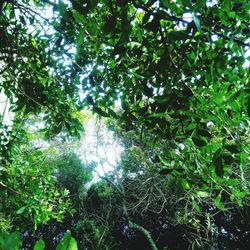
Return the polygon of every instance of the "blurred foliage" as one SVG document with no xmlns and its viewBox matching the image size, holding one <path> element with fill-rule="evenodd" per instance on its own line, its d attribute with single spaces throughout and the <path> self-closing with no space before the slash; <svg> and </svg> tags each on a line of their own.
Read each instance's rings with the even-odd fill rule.
<svg viewBox="0 0 250 250">
<path fill-rule="evenodd" d="M 0 233 L 0 248 L 3 250 L 19 250 L 21 246 L 21 237 L 20 233 L 16 232 L 9 233 L 3 232 L 5 233 Z"/>
<path fill-rule="evenodd" d="M 55 174 L 57 182 L 61 189 L 66 189 L 69 191 L 70 195 L 76 195 L 84 191 L 86 183 L 92 179 L 92 172 L 91 174 L 92 167 L 90 166 L 85 166 L 77 155 L 73 152 L 69 152 L 65 154 L 57 157 L 52 163 L 55 170 Z"/>
<path fill-rule="evenodd" d="M 20 233 L 16 232 L 11 232 L 13 233 L 0 233 L 0 246 L 1 250 L 19 250 L 22 244 L 21 236 Z M 71 232 L 66 232 L 63 237 L 59 244 L 57 245 L 56 250 L 76 250 L 78 249 L 76 240 L 71 236 Z M 34 247 L 34 250 L 43 250 L 45 249 L 45 245 L 44 241 L 41 239 L 36 242 L 36 243 Z"/>
</svg>

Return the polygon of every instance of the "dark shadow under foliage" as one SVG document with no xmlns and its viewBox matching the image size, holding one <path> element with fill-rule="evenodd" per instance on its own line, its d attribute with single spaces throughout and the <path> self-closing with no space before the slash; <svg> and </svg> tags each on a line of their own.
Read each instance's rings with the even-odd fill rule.
<svg viewBox="0 0 250 250">
<path fill-rule="evenodd" d="M 144 236 L 140 233 L 132 229 L 120 218 L 122 221 L 114 221 L 117 227 L 110 230 L 111 235 L 108 235 L 105 242 L 103 242 L 99 249 L 88 241 L 92 239 L 94 245 L 94 238 L 93 234 L 96 229 L 90 220 L 85 219 L 85 223 L 81 223 L 82 228 L 79 228 L 79 221 L 83 219 L 79 217 L 68 217 L 62 222 L 51 221 L 48 225 L 40 226 L 34 234 L 25 230 L 23 233 L 23 250 L 32 250 L 35 243 L 40 237 L 45 241 L 47 250 L 54 249 L 68 229 L 72 232 L 72 236 L 77 239 L 79 249 L 90 249 L 88 250 L 103 249 L 150 250 L 148 243 Z M 250 226 L 246 219 L 250 217 L 250 210 L 248 206 L 240 211 L 234 210 L 227 214 L 219 211 L 215 208 L 213 212 L 217 214 L 214 217 L 215 230 L 216 232 L 213 238 L 210 238 L 210 242 L 202 246 L 194 249 L 205 249 L 209 250 L 213 249 L 220 250 L 247 250 L 250 243 Z M 188 240 L 188 236 L 196 231 L 184 225 L 171 225 L 162 216 L 148 215 L 148 217 L 138 218 L 138 222 L 150 221 L 151 225 L 150 231 L 154 239 L 159 250 L 163 250 L 167 247 L 171 250 L 189 249 L 193 246 Z M 204 234 L 204 241 L 209 241 Z"/>
</svg>

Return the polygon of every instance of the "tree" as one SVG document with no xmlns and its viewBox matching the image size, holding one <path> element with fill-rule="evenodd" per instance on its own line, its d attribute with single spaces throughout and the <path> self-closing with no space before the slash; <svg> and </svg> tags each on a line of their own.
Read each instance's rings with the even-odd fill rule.
<svg viewBox="0 0 250 250">
<path fill-rule="evenodd" d="M 72 85 L 70 79 L 73 72 L 71 65 L 67 66 L 62 60 L 60 56 L 60 49 L 53 45 L 55 37 L 47 31 L 52 28 L 49 19 L 43 18 L 44 3 L 41 1 L 1 1 L 0 10 L 1 17 L 0 20 L 1 43 L 0 47 L 1 89 L 11 102 L 11 111 L 22 113 L 26 115 L 31 113 L 36 114 L 43 113 L 45 122 L 50 126 L 50 130 L 46 133 L 48 137 L 58 133 L 64 128 L 68 129 L 69 134 L 78 136 L 83 127 L 75 115 L 79 111 L 80 107 L 78 100 L 77 86 Z"/>
<path fill-rule="evenodd" d="M 219 208 L 223 208 L 220 203 L 224 199 L 242 206 L 247 188 L 245 178 L 249 148 L 247 143 L 249 103 L 249 92 L 247 86 L 249 79 L 249 72 L 246 65 L 245 53 L 249 46 L 247 42 L 247 21 L 249 4 L 244 1 L 220 1 L 216 4 L 205 1 L 197 1 L 193 3 L 186 1 L 178 1 L 178 4 L 166 1 L 119 1 L 115 3 L 111 1 L 87 1 L 84 7 L 77 1 L 71 1 L 71 4 L 60 2 L 58 8 L 61 18 L 61 29 L 55 33 L 62 36 L 62 45 L 70 45 L 76 48 L 75 62 L 78 79 L 83 78 L 81 84 L 86 97 L 83 102 L 95 112 L 101 115 L 118 119 L 120 127 L 126 130 L 134 130 L 142 136 L 150 132 L 155 141 L 146 142 L 157 155 L 164 169 L 174 176 L 181 193 L 186 190 L 192 190 L 191 194 L 197 196 L 197 192 L 212 190 L 211 197 Z M 121 109 L 117 111 L 115 104 L 118 99 L 121 104 Z M 169 164 L 175 162 L 173 169 Z"/>
<path fill-rule="evenodd" d="M 32 113 L 43 114 L 43 119 L 47 125 L 46 133 L 49 138 L 63 130 L 77 136 L 82 129 L 76 113 L 85 106 L 103 117 L 117 119 L 114 128 L 124 134 L 129 131 L 134 135 L 134 140 L 143 145 L 149 158 L 156 163 L 150 166 L 153 174 L 160 174 L 173 180 L 169 183 L 177 189 L 179 199 L 184 197 L 191 202 L 193 209 L 199 212 L 203 199 L 207 199 L 223 211 L 230 208 L 231 204 L 240 207 L 249 205 L 249 122 L 250 108 L 248 59 L 245 54 L 249 50 L 248 27 L 250 3 L 245 0 L 194 1 L 180 0 L 175 1 L 155 0 L 84 1 L 74 0 L 68 2 L 32 1 L 0 1 L 0 29 L 2 36 L 0 46 L 1 87 L 12 104 L 12 109 L 23 118 Z M 1 144 L 3 163 L 9 162 L 8 153 L 13 141 L 12 132 L 5 128 L 0 137 L 7 141 Z M 49 19 L 41 13 L 47 9 L 53 10 L 53 16 Z"/>
<path fill-rule="evenodd" d="M 65 213 L 71 211 L 70 200 L 68 199 L 66 190 L 57 188 L 55 180 L 53 178 L 53 168 L 46 160 L 46 153 L 50 153 L 50 151 L 46 152 L 39 150 L 29 149 L 23 145 L 22 149 L 16 150 L 9 163 L 5 164 L 0 173 L 1 181 L 0 180 L 1 192 L 1 205 L 0 209 L 1 215 L 1 231 L 9 231 L 11 228 L 21 230 L 29 230 L 34 228 L 36 229 L 38 225 L 45 224 L 52 218 L 62 221 Z"/>
<path fill-rule="evenodd" d="M 72 206 L 77 210 L 77 209 L 81 211 L 81 204 L 86 194 L 87 187 L 87 183 L 92 180 L 92 172 L 94 168 L 91 164 L 88 165 L 83 163 L 77 154 L 72 151 L 70 151 L 62 155 L 54 157 L 54 158 L 50 163 L 53 167 L 54 171 L 54 175 L 56 178 L 56 182 L 59 189 L 68 191 L 72 202 Z"/>
<path fill-rule="evenodd" d="M 1 229 L 9 230 L 14 225 L 14 229 L 23 226 L 43 224 L 52 218 L 61 220 L 65 211 L 69 209 L 69 200 L 65 199 L 65 191 L 58 190 L 52 177 L 54 171 L 44 160 L 46 152 L 31 147 L 24 124 L 31 114 L 42 115 L 44 123 L 51 128 L 45 130 L 46 138 L 51 138 L 62 130 L 67 131 L 69 135 L 79 136 L 83 128 L 78 118 L 78 110 L 80 109 L 75 90 L 69 87 L 66 70 L 70 72 L 70 68 L 64 67 L 64 76 L 58 78 L 54 64 L 58 58 L 53 48 L 49 50 L 50 40 L 46 33 L 45 23 L 49 22 L 41 13 L 45 3 L 38 1 L 0 1 L 0 31 L 1 35 L 0 42 L 0 91 L 6 95 L 11 105 L 11 111 L 16 114 L 10 126 L 3 123 L 4 114 L 0 116 L 0 143 L 1 209 Z"/>
</svg>

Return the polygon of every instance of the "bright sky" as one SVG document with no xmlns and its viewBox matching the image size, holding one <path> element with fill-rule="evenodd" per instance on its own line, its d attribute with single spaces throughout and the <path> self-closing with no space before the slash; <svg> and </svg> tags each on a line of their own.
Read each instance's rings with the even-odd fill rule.
<svg viewBox="0 0 250 250">
<path fill-rule="evenodd" d="M 119 139 L 114 136 L 113 132 L 108 129 L 103 120 L 99 120 L 93 117 L 84 125 L 85 129 L 85 136 L 82 136 L 80 145 L 81 146 L 78 152 L 83 161 L 87 163 L 95 162 L 97 164 L 96 171 L 97 172 L 94 176 L 94 180 L 98 179 L 98 175 L 102 176 L 108 172 L 114 170 L 120 160 L 121 153 L 123 152 L 123 148 Z"/>
<path fill-rule="evenodd" d="M 0 115 L 3 116 L 3 124 L 7 125 L 11 125 L 11 122 L 14 117 L 14 114 L 13 113 L 9 111 L 10 107 L 10 104 L 8 99 L 4 93 L 2 92 L 0 92 Z"/>
</svg>

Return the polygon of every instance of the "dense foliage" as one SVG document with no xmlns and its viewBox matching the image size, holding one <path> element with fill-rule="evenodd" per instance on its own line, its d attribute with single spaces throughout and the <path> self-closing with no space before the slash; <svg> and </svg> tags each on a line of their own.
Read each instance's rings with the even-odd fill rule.
<svg viewBox="0 0 250 250">
<path fill-rule="evenodd" d="M 118 0 L 59 1 L 41 0 L 0 0 L 0 91 L 6 96 L 15 117 L 8 125 L 4 122 L 7 105 L 0 116 L 0 215 L 1 245 L 8 241 L 8 232 L 26 230 L 30 227 L 37 229 L 38 225 L 48 223 L 52 218 L 60 222 L 65 217 L 70 218 L 75 210 L 71 231 L 77 236 L 80 249 L 120 249 L 132 248 L 122 243 L 117 228 L 123 228 L 123 236 L 133 239 L 134 235 L 147 239 L 145 249 L 170 246 L 168 241 L 161 245 L 157 241 L 161 236 L 159 225 L 182 226 L 183 235 L 188 235 L 188 226 L 193 228 L 187 239 L 189 246 L 207 246 L 216 232 L 213 220 L 216 214 L 240 213 L 242 221 L 247 221 L 250 194 L 249 151 L 249 127 L 250 105 L 249 76 L 249 1 L 243 0 L 174 0 Z M 120 162 L 112 172 L 99 177 L 99 183 L 90 182 L 95 164 L 83 163 L 74 151 L 73 138 L 81 138 L 84 125 L 81 112 L 84 108 L 90 110 L 95 114 L 105 118 L 108 126 L 122 142 L 124 151 Z M 37 145 L 37 138 L 47 143 L 46 148 Z M 36 128 L 32 128 L 32 121 L 38 124 Z M 68 146 L 61 152 L 61 144 Z M 71 237 L 68 233 L 66 237 L 70 243 Z M 207 241 L 202 240 L 205 234 Z"/>
</svg>

